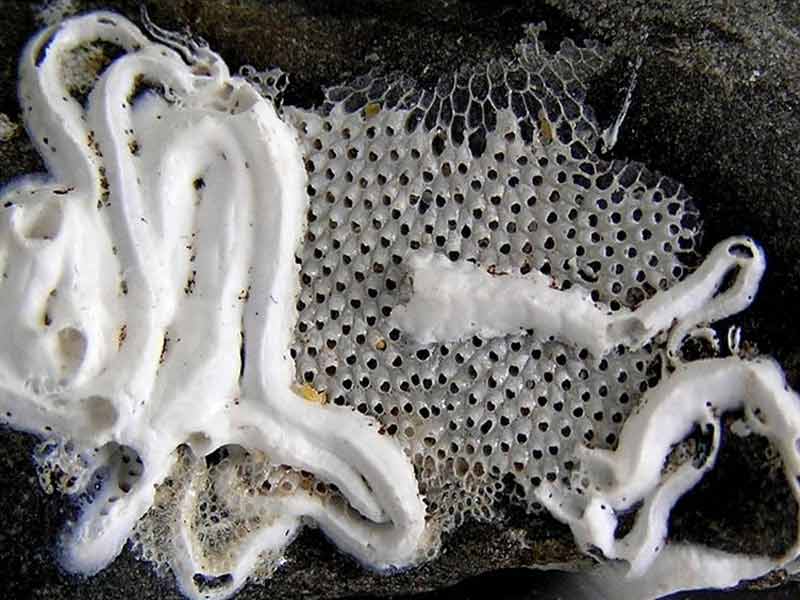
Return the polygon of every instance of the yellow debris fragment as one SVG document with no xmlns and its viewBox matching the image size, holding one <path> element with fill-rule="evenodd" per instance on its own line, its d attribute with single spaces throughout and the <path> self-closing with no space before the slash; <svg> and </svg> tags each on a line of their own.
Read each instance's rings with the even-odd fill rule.
<svg viewBox="0 0 800 600">
<path fill-rule="evenodd" d="M 543 108 L 538 114 L 539 130 L 540 138 L 545 145 L 549 144 L 553 141 L 555 137 L 552 125 Z"/>
<path fill-rule="evenodd" d="M 327 393 L 324 391 L 320 392 L 308 383 L 303 383 L 302 385 L 293 385 L 293 391 L 307 401 L 311 403 L 323 405 L 328 403 Z"/>
<path fill-rule="evenodd" d="M 365 106 L 364 110 L 364 114 L 365 118 L 369 119 L 373 117 L 377 116 L 381 109 L 380 103 L 374 102 L 370 102 Z"/>
</svg>

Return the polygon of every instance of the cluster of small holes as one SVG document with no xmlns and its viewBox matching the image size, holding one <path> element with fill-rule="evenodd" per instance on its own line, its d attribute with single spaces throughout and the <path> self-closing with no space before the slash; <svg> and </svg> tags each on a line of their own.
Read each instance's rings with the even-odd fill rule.
<svg viewBox="0 0 800 600">
<path fill-rule="evenodd" d="M 138 454 L 131 448 L 111 443 L 99 448 L 77 448 L 71 440 L 53 437 L 42 441 L 34 450 L 34 459 L 40 485 L 48 493 L 56 492 L 75 495 L 82 505 L 96 505 L 100 516 L 108 515 L 109 507 L 126 495 L 135 487 L 143 472 L 143 464 Z"/>
<path fill-rule="evenodd" d="M 554 57 L 528 46 L 514 61 L 488 63 L 445 79 L 432 91 L 415 91 L 405 79 L 369 76 L 331 91 L 320 114 L 296 110 L 286 113 L 303 134 L 310 203 L 305 240 L 298 252 L 302 288 L 297 301 L 299 317 L 292 350 L 298 379 L 326 392 L 330 400 L 381 420 L 382 432 L 399 440 L 416 466 L 430 515 L 452 528 L 467 514 L 488 520 L 505 476 L 515 477 L 515 496 L 537 511 L 536 490 L 544 482 L 580 492 L 574 449 L 579 443 L 614 448 L 621 426 L 637 399 L 654 381 L 649 371 L 652 348 L 627 353 L 623 348 L 603 359 L 530 335 L 419 346 L 392 325 L 391 310 L 409 298 L 407 258 L 419 250 L 433 249 L 455 261 L 468 259 L 497 272 L 527 273 L 535 269 L 551 276 L 560 290 L 582 285 L 613 310 L 633 306 L 684 276 L 686 267 L 680 252 L 693 252 L 698 221 L 682 187 L 631 162 L 603 160 L 592 152 L 598 129 L 583 101 L 583 87 L 577 75 L 597 69 L 598 50 L 566 44 Z M 480 118 L 471 119 L 468 113 L 480 104 Z M 480 147 L 471 142 L 474 134 L 482 136 Z"/>
<path fill-rule="evenodd" d="M 114 495 L 124 495 L 129 493 L 134 487 L 140 479 L 144 469 L 142 461 L 138 454 L 133 449 L 122 446 L 117 449 L 117 455 L 115 460 L 116 470 L 115 482 L 119 493 Z"/>
<path fill-rule="evenodd" d="M 223 446 L 204 459 L 195 458 L 187 447 L 178 448 L 178 460 L 171 474 L 158 488 L 153 506 L 137 524 L 132 539 L 135 549 L 139 555 L 162 569 L 167 568 L 172 557 L 171 542 L 180 526 L 179 508 L 187 492 L 196 496 L 186 526 L 198 569 L 212 572 L 223 572 L 235 570 L 237 557 L 236 549 L 251 535 L 274 518 L 268 499 L 300 493 L 311 493 L 332 508 L 346 506 L 335 486 L 318 481 L 312 474 L 281 465 L 272 464 L 263 453 L 247 451 L 239 446 Z M 263 556 L 257 569 L 261 577 L 267 577 L 278 563 Z"/>
<path fill-rule="evenodd" d="M 278 68 L 274 68 L 261 71 L 250 65 L 243 65 L 239 71 L 239 75 L 256 88 L 260 95 L 270 100 L 279 105 L 289 82 L 288 74 Z"/>
<path fill-rule="evenodd" d="M 188 448 L 183 446 L 177 449 L 177 459 L 168 477 L 156 488 L 153 503 L 148 511 L 135 525 L 130 539 L 133 552 L 137 556 L 152 563 L 160 574 L 166 573 L 170 567 L 170 561 L 177 555 L 173 548 L 174 540 L 181 539 L 179 507 L 192 481 L 192 474 L 197 462 Z"/>
<path fill-rule="evenodd" d="M 591 111 L 584 103 L 585 81 L 604 65 L 600 48 L 566 43 L 552 56 L 533 38 L 521 46 L 516 59 L 469 67 L 425 91 L 403 76 L 373 74 L 329 91 L 325 104 L 316 112 L 287 109 L 303 140 L 310 201 L 306 237 L 299 251 L 301 290 L 297 305 L 299 317 L 292 350 L 298 379 L 326 392 L 329 400 L 375 417 L 382 423 L 381 433 L 398 439 L 416 468 L 429 517 L 448 530 L 467 518 L 494 519 L 496 498 L 508 492 L 533 512 L 543 509 L 536 494 L 544 483 L 578 493 L 589 484 L 580 474 L 574 449 L 583 443 L 613 449 L 624 421 L 643 392 L 655 383 L 651 347 L 633 353 L 620 349 L 604 360 L 531 334 L 420 346 L 391 325 L 391 311 L 409 297 L 407 257 L 430 247 L 454 260 L 470 260 L 498 272 L 527 273 L 535 269 L 551 276 L 557 287 L 586 286 L 597 301 L 630 308 L 682 277 L 696 244 L 697 216 L 682 187 L 630 161 L 605 161 L 593 153 L 600 132 Z M 254 498 L 310 491 L 331 506 L 347 507 L 338 491 L 305 473 L 269 464 L 263 456 L 228 447 L 209 465 L 181 447 L 173 473 L 158 487 L 154 506 L 136 526 L 132 542 L 139 555 L 165 569 L 175 554 L 169 542 L 179 537 L 178 506 L 190 485 L 199 497 L 189 523 L 200 558 L 217 572 L 229 568 L 234 547 L 265 518 Z M 89 480 L 90 470 L 76 452 L 50 453 L 40 475 L 52 489 L 107 491 L 113 479 L 119 489 L 106 500 L 128 492 L 142 471 L 138 458 L 119 448 L 104 479 Z M 242 71 L 267 96 L 278 101 L 286 82 L 281 73 Z M 272 563 L 266 560 L 258 572 L 270 573 Z"/>
<path fill-rule="evenodd" d="M 94 514 L 94 518 L 113 519 L 111 515 L 115 505 L 135 488 L 143 473 L 144 465 L 138 454 L 131 448 L 113 443 L 82 452 L 67 441 L 47 440 L 37 449 L 36 458 L 38 465 L 40 483 L 48 490 L 56 490 L 74 495 L 81 506 Z M 56 445 L 48 450 L 44 448 L 52 443 Z"/>
<path fill-rule="evenodd" d="M 259 503 L 261 495 L 277 492 L 289 494 L 294 493 L 298 485 L 297 478 L 293 472 L 284 473 L 279 470 L 274 470 L 263 455 L 255 456 L 235 448 L 222 447 L 216 454 L 218 458 L 204 470 L 200 469 L 201 484 L 197 486 L 198 500 L 191 518 L 190 528 L 195 537 L 197 554 L 202 564 L 213 565 L 215 572 L 224 572 L 233 569 L 235 565 L 230 560 L 236 556 L 230 550 L 241 545 L 244 538 L 252 531 L 259 529 L 262 519 Z M 235 482 L 236 490 L 231 490 L 231 482 Z"/>
<path fill-rule="evenodd" d="M 34 461 L 36 465 L 36 472 L 40 485 L 45 492 L 49 494 L 56 492 L 67 494 L 76 493 L 86 486 L 87 479 L 90 475 L 90 463 L 86 456 L 76 450 L 71 442 L 56 438 L 49 438 L 39 443 L 34 450 Z"/>
</svg>

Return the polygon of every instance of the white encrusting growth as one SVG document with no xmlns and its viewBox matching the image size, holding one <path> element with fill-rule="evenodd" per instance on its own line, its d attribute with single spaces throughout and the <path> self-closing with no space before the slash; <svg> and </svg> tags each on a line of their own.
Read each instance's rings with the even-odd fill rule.
<svg viewBox="0 0 800 600">
<path fill-rule="evenodd" d="M 578 287 L 561 291 L 551 278 L 538 272 L 522 275 L 505 274 L 483 269 L 469 262 L 454 263 L 441 255 L 430 253 L 414 256 L 410 266 L 413 291 L 410 301 L 394 311 L 393 318 L 399 327 L 421 343 L 453 341 L 474 336 L 495 337 L 531 329 L 542 339 L 555 339 L 590 351 L 596 356 L 602 356 L 620 344 L 630 348 L 640 347 L 661 332 L 671 329 L 668 351 L 674 359 L 686 335 L 697 325 L 716 321 L 741 311 L 752 302 L 765 268 L 763 251 L 749 238 L 730 238 L 717 245 L 698 269 L 683 281 L 645 301 L 635 311 L 623 308 L 615 312 L 593 301 L 588 292 Z"/>
<path fill-rule="evenodd" d="M 800 397 L 787 387 L 781 368 L 768 358 L 748 361 L 735 357 L 684 362 L 678 360 L 681 342 L 697 328 L 741 311 L 752 302 L 765 268 L 764 252 L 749 238 L 732 238 L 719 243 L 695 272 L 668 290 L 647 300 L 634 310 L 622 309 L 615 312 L 594 302 L 587 292 L 577 287 L 561 292 L 550 278 L 539 273 L 522 276 L 499 274 L 466 262 L 455 264 L 435 254 L 418 255 L 411 261 L 412 296 L 408 303 L 394 311 L 395 324 L 422 343 L 450 341 L 476 335 L 486 338 L 528 330 L 541 337 L 588 349 L 598 357 L 621 345 L 632 349 L 648 342 L 661 332 L 668 332 L 667 353 L 678 368 L 643 397 L 637 410 L 628 418 L 615 451 L 579 447 L 582 471 L 595 486 L 579 501 L 567 500 L 551 485 L 540 486 L 536 497 L 556 516 L 570 525 L 578 542 L 588 551 L 600 550 L 605 557 L 628 561 L 631 576 L 644 576 L 666 544 L 668 516 L 675 503 L 713 467 L 720 443 L 722 413 L 744 409 L 749 429 L 768 438 L 780 452 L 790 488 L 800 503 Z M 670 452 L 697 428 L 710 439 L 707 454 L 665 470 Z M 615 535 L 619 513 L 631 510 L 642 502 L 632 531 L 618 540 Z M 783 565 L 800 555 L 800 542 L 796 542 L 777 562 L 761 558 L 758 564 Z M 730 334 L 729 345 L 736 347 L 738 335 Z"/>
<path fill-rule="evenodd" d="M 744 409 L 746 422 L 751 430 L 768 438 L 780 453 L 789 487 L 796 500 L 800 501 L 800 447 L 800 397 L 787 386 L 781 369 L 771 359 L 743 360 L 736 358 L 700 360 L 683 364 L 663 383 L 645 395 L 638 409 L 629 418 L 622 432 L 617 449 L 613 451 L 584 448 L 581 453 L 582 468 L 591 473 L 596 484 L 577 518 L 570 523 L 579 543 L 599 549 L 606 557 L 624 559 L 630 564 L 630 576 L 644 575 L 665 545 L 669 512 L 681 496 L 699 482 L 703 475 L 714 466 L 721 439 L 721 418 L 724 413 Z M 708 448 L 699 455 L 670 469 L 664 469 L 672 449 L 689 436 L 697 427 L 708 442 Z M 641 502 L 633 529 L 621 539 L 616 539 L 617 514 L 631 509 Z M 800 543 L 796 541 L 772 566 L 786 564 L 800 554 Z"/>
<path fill-rule="evenodd" d="M 720 589 L 733 587 L 743 581 L 757 579 L 775 568 L 775 561 L 765 557 L 756 557 L 730 553 L 692 544 L 672 543 L 666 546 L 649 569 L 639 577 L 628 577 L 626 571 L 627 567 L 621 562 L 610 562 L 602 564 L 587 575 L 587 579 L 597 591 L 597 597 L 609 600 L 625 599 L 648 600 L 657 600 L 681 591 L 708 588 Z"/>
<path fill-rule="evenodd" d="M 411 339 L 426 344 L 527 333 L 568 346 L 552 360 L 564 367 L 583 347 L 597 358 L 666 341 L 667 367 L 657 387 L 640 387 L 613 451 L 584 445 L 575 420 L 559 419 L 561 440 L 546 419 L 533 426 L 530 402 L 538 371 L 526 372 L 525 388 L 498 394 L 457 377 L 460 368 L 443 361 L 414 384 L 424 394 L 451 369 L 446 411 L 484 402 L 494 415 L 480 423 L 477 412 L 422 435 L 411 421 L 393 438 L 389 404 L 373 403 L 376 419 L 326 399 L 329 389 L 297 384 L 291 345 L 297 320 L 300 259 L 310 197 L 335 178 L 351 162 L 358 165 L 358 150 L 328 152 L 334 162 L 311 184 L 296 135 L 307 135 L 320 153 L 336 119 L 347 119 L 346 140 L 381 110 L 397 121 L 384 129 L 410 145 L 429 146 L 435 154 L 470 161 L 466 145 L 446 149 L 439 132 L 401 138 L 411 115 L 373 102 L 357 115 L 294 112 L 301 134 L 283 122 L 270 102 L 205 46 L 149 26 L 157 44 L 120 16 L 101 11 L 47 28 L 33 39 L 23 53 L 19 83 L 26 127 L 50 174 L 22 179 L 3 190 L 0 204 L 0 406 L 11 426 L 46 436 L 74 465 L 73 493 L 84 493 L 83 513 L 63 538 L 63 562 L 71 570 L 93 574 L 116 556 L 150 507 L 170 506 L 166 554 L 182 590 L 190 597 L 223 598 L 233 594 L 268 559 L 277 559 L 306 520 L 315 521 L 338 546 L 376 569 L 413 565 L 435 548 L 436 524 L 428 524 L 413 465 L 429 462 L 401 439 L 473 449 L 446 464 L 445 487 L 491 476 L 498 485 L 503 473 L 467 455 L 493 452 L 495 421 L 516 427 L 516 438 L 497 438 L 520 479 L 529 460 L 527 442 L 570 454 L 570 466 L 527 477 L 534 500 L 568 525 L 586 552 L 626 561 L 639 582 L 619 587 L 636 599 L 685 587 L 729 584 L 793 561 L 800 551 L 797 541 L 780 559 L 736 557 L 666 540 L 669 510 L 716 462 L 724 412 L 744 410 L 747 431 L 766 436 L 779 449 L 791 491 L 800 501 L 800 401 L 772 360 L 738 358 L 739 331 L 728 332 L 732 357 L 684 362 L 680 349 L 687 336 L 716 338 L 708 325 L 749 307 L 765 269 L 764 253 L 749 237 L 720 242 L 691 275 L 653 280 L 665 289 L 631 308 L 600 304 L 580 285 L 561 291 L 555 279 L 534 270 L 522 276 L 416 247 L 403 257 L 399 238 L 380 238 L 381 250 L 392 247 L 392 268 L 404 262 L 413 291 L 407 302 L 367 316 L 368 327 L 395 326 L 406 335 L 352 342 L 344 337 L 326 339 L 328 369 L 343 371 L 375 352 L 388 355 Z M 210 489 L 219 497 L 247 494 L 248 519 L 230 517 L 228 546 L 213 557 L 199 538 L 216 533 L 197 524 L 199 498 Z M 76 65 L 90 67 L 100 41 L 123 51 L 103 72 L 78 72 L 79 81 L 65 79 Z M 395 390 L 387 374 L 380 392 L 404 398 L 403 413 L 432 413 L 402 380 Z M 325 319 L 357 322 L 339 312 L 345 296 L 326 297 L 324 280 L 314 295 Z M 531 143 L 542 152 L 537 170 L 558 142 L 547 119 Z M 214 472 L 194 466 L 230 447 L 236 459 Z M 304 483 L 275 491 L 262 471 L 273 469 Z M 617 539 L 618 514 L 638 509 L 632 531 Z M 344 269 L 335 287 L 343 295 L 364 272 Z M 484 131 L 500 156 L 517 137 Z M 331 192 L 331 230 L 349 217 Z M 541 378 L 566 392 L 574 384 L 546 370 Z M 689 459 L 675 450 L 700 435 L 699 452 Z M 495 341 L 487 362 L 500 362 L 507 339 Z M 481 220 L 477 217 L 460 231 L 465 239 L 477 236 Z M 388 169 L 376 178 L 399 195 Z M 517 123 L 510 111 L 498 108 L 498 123 Z M 564 404 L 537 391 L 539 407 Z M 380 152 L 397 161 L 407 148 L 386 148 Z M 674 191 L 676 232 L 684 200 Z M 367 269 L 383 277 L 385 264 L 370 259 Z M 575 381 L 592 379 L 584 361 Z M 365 371 L 358 382 L 369 394 L 373 389 Z M 420 347 L 415 360 L 427 361 L 432 352 Z M 368 297 L 394 298 L 374 286 Z M 362 361 L 380 378 L 377 359 Z M 299 340 L 317 353 L 311 334 Z M 697 560 L 705 571 L 679 567 Z M 373 190 L 364 170 L 359 187 Z M 671 584 L 665 571 L 683 569 Z M 406 199 L 383 195 L 386 206 Z M 603 140 L 613 142 L 620 120 Z M 432 216 L 418 196 L 420 215 Z M 371 223 L 381 229 L 380 207 Z M 455 351 L 455 363 L 471 361 Z M 513 164 L 533 162 L 521 154 Z M 386 276 L 387 292 L 398 284 Z M 403 220 L 400 236 L 412 230 Z M 618 384 L 629 375 L 618 369 Z"/>
<path fill-rule="evenodd" d="M 51 176 L 23 179 L 4 191 L 0 216 L 0 252 L 3 343 L 0 349 L 0 405 L 13 426 L 41 434 L 56 431 L 84 451 L 116 445 L 134 449 L 144 466 L 137 480 L 99 490 L 64 539 L 64 563 L 69 569 L 91 574 L 117 556 L 136 522 L 153 503 L 154 488 L 170 471 L 178 445 L 187 444 L 201 456 L 227 443 L 265 452 L 273 462 L 311 471 L 319 480 L 332 483 L 361 516 L 324 506 L 312 496 L 283 497 L 275 512 L 275 521 L 242 549 L 238 567 L 217 595 L 228 595 L 243 584 L 260 553 L 282 549 L 305 516 L 314 519 L 339 546 L 376 568 L 408 565 L 424 551 L 424 509 L 409 461 L 394 440 L 379 434 L 376 422 L 344 407 L 309 403 L 292 391 L 294 368 L 289 352 L 298 282 L 294 251 L 302 236 L 307 202 L 305 172 L 294 132 L 246 81 L 230 75 L 224 61 L 205 47 L 154 44 L 118 14 L 95 13 L 43 30 L 25 48 L 20 71 L 20 94 L 28 130 Z M 71 51 L 100 40 L 120 47 L 125 53 L 100 74 L 85 106 L 71 95 L 60 66 Z M 187 546 L 172 566 L 185 593 L 198 595 L 192 579 L 200 564 Z"/>
</svg>

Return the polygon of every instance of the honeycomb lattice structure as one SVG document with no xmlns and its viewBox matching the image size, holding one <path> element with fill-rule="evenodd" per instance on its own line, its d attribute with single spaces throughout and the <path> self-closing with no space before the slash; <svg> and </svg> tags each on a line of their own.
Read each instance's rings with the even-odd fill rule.
<svg viewBox="0 0 800 600">
<path fill-rule="evenodd" d="M 345 501 L 334 486 L 316 480 L 312 474 L 281 465 L 272 464 L 264 453 L 248 451 L 238 446 L 224 446 L 204 459 L 195 457 L 186 446 L 178 448 L 178 460 L 169 478 L 159 486 L 153 506 L 137 524 L 132 540 L 134 551 L 141 557 L 165 569 L 179 552 L 174 541 L 181 538 L 180 520 L 186 519 L 195 557 L 208 571 L 223 572 L 233 570 L 238 559 L 237 549 L 262 527 L 270 525 L 277 516 L 269 500 L 299 493 L 313 493 L 330 505 L 346 511 Z M 250 578 L 258 580 L 269 577 L 280 562 L 281 556 L 262 555 L 257 570 Z M 186 503 L 187 494 L 193 501 Z"/>
<path fill-rule="evenodd" d="M 608 303 L 612 310 L 631 307 L 682 278 L 688 269 L 682 253 L 693 253 L 698 231 L 695 209 L 681 186 L 632 162 L 602 159 L 595 151 L 601 131 L 585 100 L 587 81 L 605 65 L 601 47 L 565 42 L 554 55 L 544 51 L 534 32 L 511 59 L 472 66 L 440 80 L 433 90 L 421 90 L 406 78 L 370 74 L 348 85 L 330 89 L 319 112 L 286 111 L 302 133 L 311 203 L 305 242 L 298 251 L 302 287 L 297 306 L 299 314 L 293 349 L 298 379 L 326 393 L 330 400 L 381 420 L 386 434 L 395 436 L 414 463 L 431 517 L 448 529 L 461 523 L 466 515 L 491 520 L 498 494 L 509 492 L 532 511 L 542 510 L 534 492 L 545 480 L 577 494 L 589 483 L 578 474 L 574 450 L 579 443 L 613 448 L 624 419 L 654 380 L 654 348 L 597 358 L 531 332 L 494 339 L 473 338 L 459 343 L 419 345 L 392 325 L 391 311 L 410 297 L 406 258 L 428 248 L 457 261 L 468 259 L 494 272 L 524 274 L 536 269 L 550 276 L 557 287 L 586 286 L 596 301 Z"/>
<path fill-rule="evenodd" d="M 493 339 L 472 338 L 458 343 L 419 345 L 392 324 L 392 310 L 409 299 L 408 257 L 431 248 L 455 261 L 470 260 L 495 273 L 545 272 L 559 289 L 582 285 L 613 310 L 634 306 L 685 276 L 699 238 L 697 213 L 682 186 L 631 161 L 603 159 L 596 151 L 602 130 L 585 100 L 587 83 L 607 66 L 600 45 L 579 47 L 567 40 L 555 54 L 546 52 L 532 28 L 512 58 L 472 65 L 424 90 L 406 76 L 373 73 L 327 91 L 324 105 L 313 111 L 285 107 L 284 116 L 297 127 L 308 173 L 309 207 L 305 242 L 297 249 L 301 285 L 293 349 L 298 383 L 380 421 L 383 433 L 395 438 L 413 462 L 432 526 L 446 532 L 470 517 L 488 521 L 498 517 L 497 500 L 510 497 L 533 513 L 544 509 L 536 494 L 544 482 L 576 495 L 589 485 L 574 455 L 577 445 L 614 446 L 624 421 L 642 395 L 658 378 L 658 347 L 648 346 L 633 353 L 622 348 L 603 359 L 530 332 Z M 203 461 L 183 447 L 171 476 L 159 486 L 153 507 L 137 524 L 132 542 L 139 555 L 165 569 L 176 556 L 177 523 L 188 520 L 195 553 L 212 572 L 228 569 L 243 541 L 273 519 L 270 500 L 282 495 L 313 493 L 336 510 L 351 510 L 335 486 L 241 448 L 225 446 Z M 48 486 L 70 491 L 97 461 L 79 457 L 54 442 L 40 451 L 39 465 Z M 107 489 L 138 475 L 135 452 L 115 447 L 117 471 L 100 473 L 94 489 Z M 241 71 L 267 96 L 279 102 L 287 79 L 280 71 Z M 281 558 L 264 555 L 255 577 L 268 577 Z"/>
</svg>

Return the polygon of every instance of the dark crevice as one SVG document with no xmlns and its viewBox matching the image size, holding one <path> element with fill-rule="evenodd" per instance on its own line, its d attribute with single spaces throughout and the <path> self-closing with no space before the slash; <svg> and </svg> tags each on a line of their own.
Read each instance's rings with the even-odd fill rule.
<svg viewBox="0 0 800 600">
<path fill-rule="evenodd" d="M 202 592 L 214 590 L 215 591 L 233 584 L 233 576 L 229 573 L 217 576 L 208 575 L 201 573 L 195 573 L 192 578 L 193 581 L 198 590 L 202 593 Z"/>
<path fill-rule="evenodd" d="M 240 360 L 239 377 L 240 385 L 244 375 L 246 363 L 246 344 L 244 326 L 242 325 L 240 332 L 240 341 L 239 354 Z"/>
<path fill-rule="evenodd" d="M 781 556 L 795 541 L 798 507 L 789 487 L 775 449 L 766 438 L 753 434 L 746 437 L 740 437 L 730 432 L 730 426 L 742 413 L 730 413 L 723 417 L 722 440 L 716 463 L 697 486 L 683 496 L 672 510 L 669 527 L 671 540 L 705 544 L 728 552 L 755 555 Z M 712 432 L 698 432 L 699 449 Z"/>
</svg>

